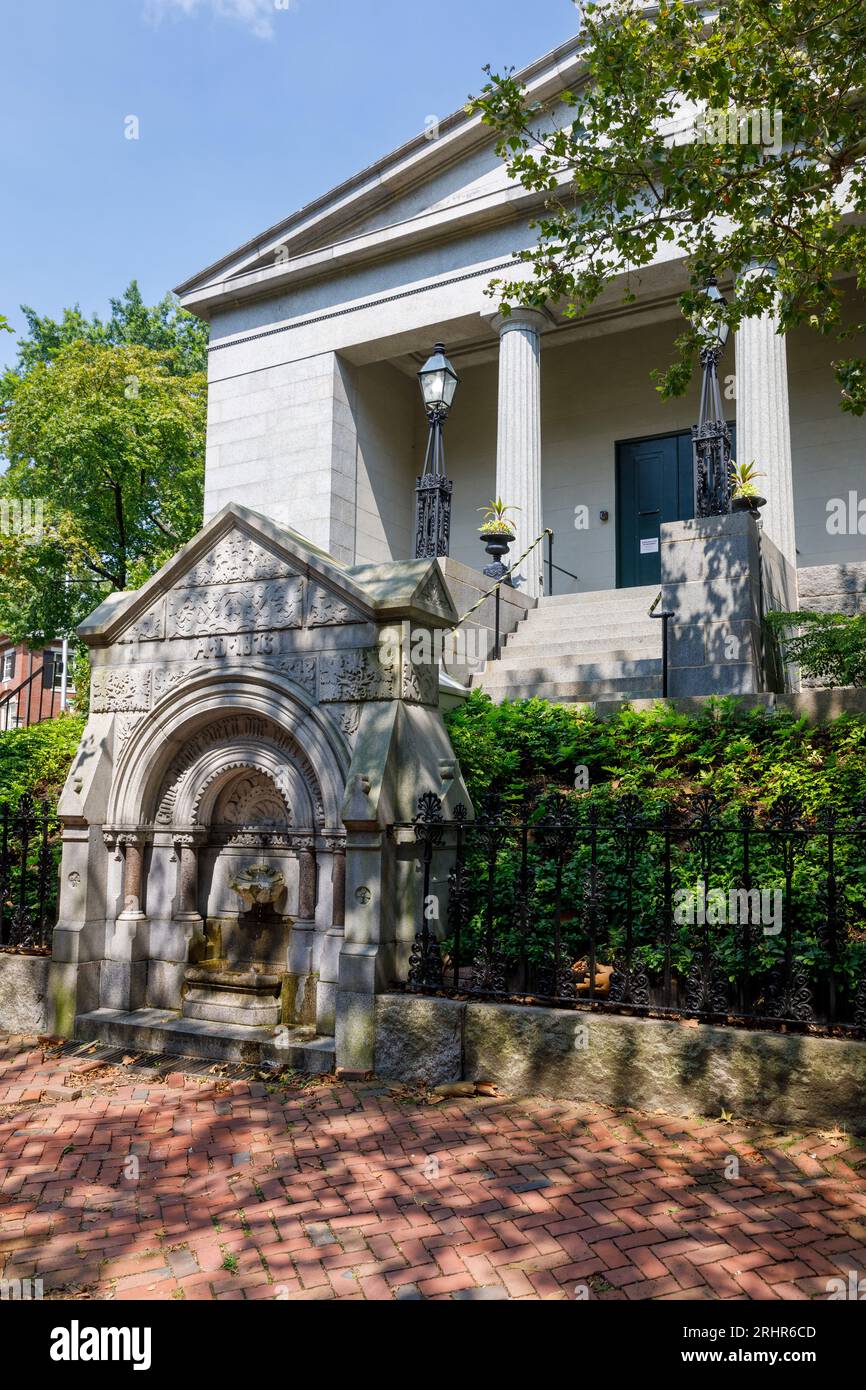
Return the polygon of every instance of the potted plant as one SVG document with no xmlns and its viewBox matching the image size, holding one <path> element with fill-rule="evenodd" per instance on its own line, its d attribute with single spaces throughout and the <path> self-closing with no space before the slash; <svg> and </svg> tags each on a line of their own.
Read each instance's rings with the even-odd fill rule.
<svg viewBox="0 0 866 1390">
<path fill-rule="evenodd" d="M 477 509 L 485 518 L 479 532 L 487 552 L 492 558 L 492 563 L 484 568 L 483 573 L 488 577 L 499 580 L 507 575 L 507 570 L 502 561 L 515 537 L 514 523 L 510 520 L 507 514 L 520 509 L 503 502 L 499 497 L 487 506 Z"/>
<path fill-rule="evenodd" d="M 732 459 L 730 463 L 732 490 L 732 511 L 757 511 L 766 504 L 767 499 L 760 494 L 754 480 L 764 474 L 757 469 L 755 459 L 748 463 L 738 464 Z"/>
</svg>

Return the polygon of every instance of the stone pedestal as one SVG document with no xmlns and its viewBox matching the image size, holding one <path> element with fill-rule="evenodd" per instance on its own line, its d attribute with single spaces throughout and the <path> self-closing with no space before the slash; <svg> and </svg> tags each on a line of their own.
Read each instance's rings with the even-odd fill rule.
<svg viewBox="0 0 866 1390">
<path fill-rule="evenodd" d="M 673 698 L 713 695 L 738 695 L 790 688 L 785 674 L 775 665 L 774 650 L 764 630 L 763 617 L 769 609 L 786 607 L 797 580 L 773 543 L 763 536 L 753 513 L 737 513 L 661 525 L 662 610 L 672 615 L 669 624 L 669 696 Z"/>
</svg>

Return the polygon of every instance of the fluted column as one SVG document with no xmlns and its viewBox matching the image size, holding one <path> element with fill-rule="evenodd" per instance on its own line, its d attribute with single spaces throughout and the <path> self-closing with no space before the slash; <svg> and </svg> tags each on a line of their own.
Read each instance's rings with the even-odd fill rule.
<svg viewBox="0 0 866 1390">
<path fill-rule="evenodd" d="M 747 463 L 754 459 L 762 476 L 755 484 L 768 501 L 762 513 L 764 531 L 796 570 L 796 550 L 786 345 L 786 338 L 778 333 L 778 316 L 771 311 L 761 317 L 744 320 L 736 335 L 737 463 Z"/>
<path fill-rule="evenodd" d="M 549 320 L 541 310 L 515 309 L 509 316 L 496 316 L 493 322 L 500 339 L 496 494 L 515 509 L 516 539 L 506 563 L 512 563 L 542 531 L 540 337 Z M 534 597 L 541 592 L 543 549 L 539 546 L 517 570 L 514 577 L 522 591 Z"/>
</svg>

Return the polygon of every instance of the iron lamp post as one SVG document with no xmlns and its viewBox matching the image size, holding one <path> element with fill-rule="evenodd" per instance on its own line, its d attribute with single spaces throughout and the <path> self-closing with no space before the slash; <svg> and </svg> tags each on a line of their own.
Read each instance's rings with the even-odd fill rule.
<svg viewBox="0 0 866 1390">
<path fill-rule="evenodd" d="M 452 483 L 447 477 L 445 467 L 443 429 L 460 381 L 445 353 L 444 345 L 439 343 L 419 373 L 419 381 L 430 428 L 424 466 L 416 485 L 415 558 L 431 558 L 449 555 Z"/>
<path fill-rule="evenodd" d="M 694 468 L 695 511 L 697 517 L 723 515 L 731 512 L 731 438 L 724 416 L 718 377 L 718 366 L 729 336 L 729 325 L 716 314 L 708 327 L 708 339 L 700 354 L 702 380 L 698 423 L 692 429 Z M 719 290 L 713 275 L 706 288 L 707 298 L 715 305 L 724 306 L 727 302 Z"/>
</svg>

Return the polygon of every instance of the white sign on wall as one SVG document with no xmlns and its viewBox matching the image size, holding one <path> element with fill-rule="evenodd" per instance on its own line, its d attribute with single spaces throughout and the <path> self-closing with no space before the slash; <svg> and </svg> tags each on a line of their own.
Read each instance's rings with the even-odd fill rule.
<svg viewBox="0 0 866 1390">
<path fill-rule="evenodd" d="M 640 540 L 640 554 L 645 554 L 658 553 L 659 549 L 659 538 L 646 538 Z"/>
</svg>

